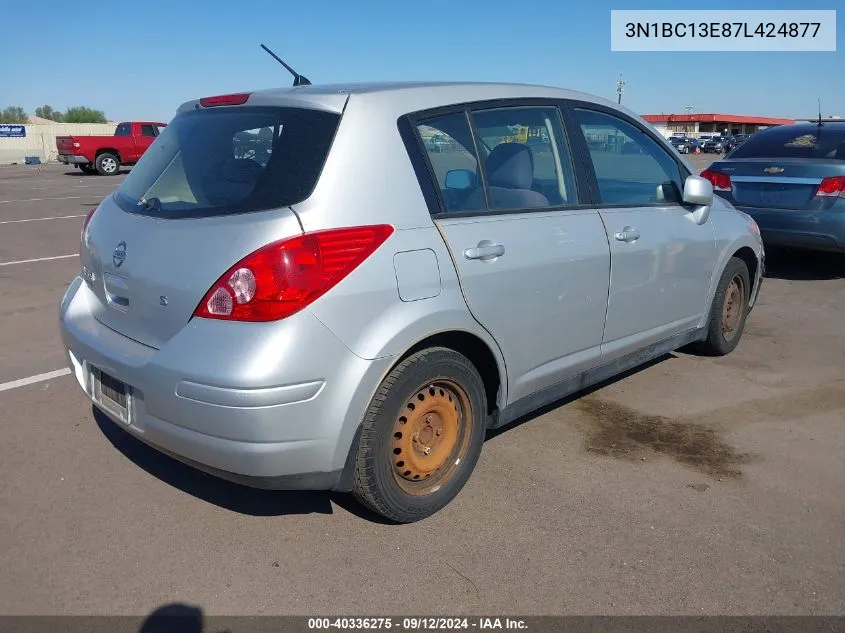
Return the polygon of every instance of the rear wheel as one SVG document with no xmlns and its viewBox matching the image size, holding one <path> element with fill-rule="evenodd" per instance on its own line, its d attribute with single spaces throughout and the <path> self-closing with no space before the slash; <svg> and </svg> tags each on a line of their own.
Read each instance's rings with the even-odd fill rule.
<svg viewBox="0 0 845 633">
<path fill-rule="evenodd" d="M 707 327 L 707 338 L 696 346 L 697 350 L 705 354 L 720 356 L 728 354 L 736 348 L 743 333 L 748 313 L 748 305 L 751 287 L 750 278 L 747 266 L 741 259 L 735 257 L 730 259 L 724 270 L 712 302 L 709 320 Z"/>
<path fill-rule="evenodd" d="M 431 348 L 412 355 L 397 366 L 385 379 L 373 399 L 365 416 L 357 451 L 353 493 L 364 505 L 391 520 L 402 523 L 413 522 L 432 515 L 447 505 L 460 491 L 468 479 L 480 455 L 486 431 L 486 400 L 483 382 L 476 369 L 466 357 L 447 348 Z"/>
<path fill-rule="evenodd" d="M 82 173 L 86 175 L 91 175 L 97 172 L 94 168 L 87 164 L 80 164 L 78 166 Z"/>
<path fill-rule="evenodd" d="M 111 153 L 103 153 L 96 157 L 95 166 L 96 170 L 99 174 L 104 176 L 117 175 L 119 172 L 120 163 L 118 157 Z"/>
</svg>

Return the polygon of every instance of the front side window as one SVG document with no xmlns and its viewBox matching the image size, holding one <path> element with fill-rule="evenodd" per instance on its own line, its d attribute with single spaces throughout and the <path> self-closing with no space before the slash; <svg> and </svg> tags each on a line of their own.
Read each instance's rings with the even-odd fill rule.
<svg viewBox="0 0 845 633">
<path fill-rule="evenodd" d="M 328 154 L 340 117 L 335 113 L 298 108 L 252 106 L 216 108 L 182 113 L 176 116 L 144 154 L 115 193 L 118 204 L 127 212 L 170 218 L 207 217 L 277 208 L 299 203 L 309 196 L 315 185 Z"/>
<path fill-rule="evenodd" d="M 474 111 L 472 116 L 477 132 L 481 151 L 484 155 L 485 174 L 488 186 L 489 200 L 491 209 L 523 209 L 577 204 L 574 175 L 565 140 L 557 109 L 553 107 L 508 107 L 488 110 Z"/>
<path fill-rule="evenodd" d="M 574 109 L 575 116 L 586 139 L 598 186 L 601 204 L 640 206 L 680 202 L 682 198 L 683 180 L 679 166 L 668 152 L 642 130 L 620 118 L 596 110 Z"/>
<path fill-rule="evenodd" d="M 143 124 L 141 127 L 141 135 L 148 137 L 155 137 L 156 135 L 155 129 L 153 125 L 149 124 Z"/>
</svg>

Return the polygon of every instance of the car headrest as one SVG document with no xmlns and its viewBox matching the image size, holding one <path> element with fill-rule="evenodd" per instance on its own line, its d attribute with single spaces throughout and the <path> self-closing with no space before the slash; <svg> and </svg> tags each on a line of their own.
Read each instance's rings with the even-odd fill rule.
<svg viewBox="0 0 845 633">
<path fill-rule="evenodd" d="M 502 143 L 493 149 L 487 159 L 489 186 L 516 189 L 530 189 L 533 184 L 533 154 L 528 146 L 517 143 Z"/>
</svg>

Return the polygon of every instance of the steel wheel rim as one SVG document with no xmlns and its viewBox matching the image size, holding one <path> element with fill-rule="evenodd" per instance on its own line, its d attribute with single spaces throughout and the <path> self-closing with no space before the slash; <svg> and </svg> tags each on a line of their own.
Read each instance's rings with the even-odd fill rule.
<svg viewBox="0 0 845 633">
<path fill-rule="evenodd" d="M 466 391 L 453 381 L 442 379 L 427 383 L 410 397 L 399 413 L 393 427 L 390 446 L 391 468 L 394 479 L 399 487 L 408 494 L 422 496 L 436 492 L 452 477 L 468 452 L 472 428 L 472 406 Z"/>
<path fill-rule="evenodd" d="M 744 281 L 741 276 L 737 275 L 733 277 L 726 290 L 722 311 L 721 327 L 723 336 L 726 341 L 731 341 L 736 335 L 740 326 L 744 309 L 745 302 Z"/>
</svg>

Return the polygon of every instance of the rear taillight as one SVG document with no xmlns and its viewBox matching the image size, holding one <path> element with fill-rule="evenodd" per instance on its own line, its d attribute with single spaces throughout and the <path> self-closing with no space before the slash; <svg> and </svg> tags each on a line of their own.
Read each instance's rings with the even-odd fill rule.
<svg viewBox="0 0 845 633">
<path fill-rule="evenodd" d="M 837 176 L 835 177 L 828 177 L 823 179 L 818 188 L 815 195 L 819 197 L 840 197 L 845 198 L 845 176 Z"/>
<path fill-rule="evenodd" d="M 73 148 L 80 148 L 80 146 L 81 146 L 79 142 L 73 142 L 72 145 Z"/>
<path fill-rule="evenodd" d="M 705 170 L 701 172 L 700 176 L 710 181 L 713 185 L 714 190 L 719 191 L 731 191 L 731 180 L 730 175 L 710 170 Z"/>
<path fill-rule="evenodd" d="M 289 316 L 303 309 L 337 284 L 371 255 L 395 230 L 388 224 L 328 230 L 309 233 L 269 244 L 247 256 L 227 271 L 207 292 L 193 313 L 195 317 L 254 322 L 278 320 Z"/>
<path fill-rule="evenodd" d="M 235 105 L 243 105 L 249 98 L 251 93 L 239 93 L 235 94 L 231 94 L 214 96 L 202 98 L 200 100 L 200 105 L 203 107 L 228 106 Z"/>
<path fill-rule="evenodd" d="M 85 219 L 82 224 L 80 237 L 81 241 L 85 242 L 85 237 L 86 231 L 93 216 L 97 208 L 95 207 L 87 213 Z"/>
</svg>

